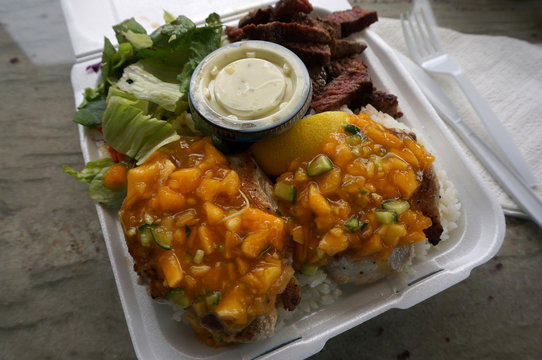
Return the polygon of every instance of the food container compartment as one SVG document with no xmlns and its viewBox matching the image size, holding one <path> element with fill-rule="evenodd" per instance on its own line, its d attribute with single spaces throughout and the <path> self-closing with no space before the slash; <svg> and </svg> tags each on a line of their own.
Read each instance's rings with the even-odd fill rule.
<svg viewBox="0 0 542 360">
<path fill-rule="evenodd" d="M 138 285 L 131 258 L 124 243 L 123 234 L 116 214 L 97 205 L 97 210 L 123 309 L 136 354 L 141 359 L 176 359 L 183 358 L 214 359 L 237 358 L 247 359 L 296 358 L 306 357 L 319 351 L 328 339 L 393 308 L 406 309 L 442 291 L 468 277 L 472 269 L 493 257 L 501 246 L 504 236 L 504 217 L 500 206 L 478 179 L 464 154 L 448 129 L 439 118 L 403 67 L 398 62 L 392 49 L 378 35 L 367 29 L 356 37 L 369 43 L 363 54 L 375 85 L 398 96 L 401 109 L 404 114 L 403 121 L 429 141 L 431 149 L 457 189 L 461 207 L 461 215 L 450 239 L 431 249 L 424 261 L 415 261 L 407 273 L 396 275 L 365 287 L 342 286 L 343 294 L 334 304 L 324 307 L 286 326 L 269 338 L 258 342 L 216 349 L 208 347 L 196 339 L 188 325 L 173 320 L 170 307 L 156 303 L 147 295 L 145 287 Z M 100 76 L 84 69 L 100 60 L 101 53 L 79 52 L 78 61 L 72 68 L 71 76 L 76 106 L 81 102 L 84 88 L 96 86 Z M 79 131 L 82 151 L 85 161 L 98 159 L 99 153 L 91 132 L 81 127 Z M 74 26 L 78 1 L 62 0 L 73 43 L 81 36 L 80 29 Z M 332 11 L 350 8 L 346 0 L 314 0 L 315 13 L 322 15 Z M 234 24 L 252 4 L 238 0 L 229 3 L 228 9 L 242 9 L 222 18 Z M 152 5 L 159 8 L 152 21 L 161 22 L 161 5 L 172 13 L 183 13 L 183 5 L 165 4 Z M 145 6 L 138 3 L 130 7 L 130 16 L 150 18 Z M 213 0 L 202 4 L 198 2 L 200 20 L 213 10 Z M 123 1 L 104 1 L 109 7 L 122 6 Z M 110 26 L 125 18 L 111 19 Z M 96 9 L 96 19 L 100 16 Z"/>
</svg>

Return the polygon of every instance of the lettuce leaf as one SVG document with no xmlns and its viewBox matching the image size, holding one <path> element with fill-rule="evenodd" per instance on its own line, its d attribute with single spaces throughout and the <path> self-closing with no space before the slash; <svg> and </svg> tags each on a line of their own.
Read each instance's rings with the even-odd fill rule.
<svg viewBox="0 0 542 360">
<path fill-rule="evenodd" d="M 184 93 L 188 93 L 190 80 L 193 72 L 199 63 L 210 53 L 215 50 L 220 46 L 221 38 L 221 32 L 217 32 L 214 27 L 208 26 L 210 27 L 202 27 L 193 33 L 188 51 L 191 54 L 188 60 L 183 67 L 181 73 L 176 77 L 180 82 L 180 91 Z"/>
<path fill-rule="evenodd" d="M 100 125 L 106 105 L 105 93 L 103 84 L 100 84 L 96 89 L 88 88 L 85 89 L 83 102 L 79 105 L 78 110 L 74 116 L 73 121 L 82 125 L 92 128 Z"/>
<path fill-rule="evenodd" d="M 106 110 L 103 117 L 102 128 L 105 141 L 117 151 L 137 160 L 138 165 L 144 162 L 154 151 L 163 146 L 180 138 L 171 125 L 166 121 L 154 118 L 142 112 L 141 105 L 144 100 L 139 99 L 134 100 L 132 95 L 123 97 L 120 90 L 116 90 L 116 95 L 108 96 Z"/>
<path fill-rule="evenodd" d="M 89 184 L 89 197 L 93 200 L 102 203 L 102 204 L 115 210 L 119 209 L 126 195 L 126 189 L 114 190 L 106 187 L 103 182 L 103 179 L 107 171 L 114 163 L 113 159 L 107 158 L 88 162 L 83 170 L 77 171 L 66 165 L 63 166 L 63 171 L 68 174 L 74 176 L 78 181 Z"/>
<path fill-rule="evenodd" d="M 102 56 L 102 80 L 103 78 L 106 94 L 110 85 L 115 82 L 121 77 L 123 69 L 127 66 L 136 61 L 134 54 L 134 47 L 128 42 L 120 43 L 117 51 L 108 38 L 106 37 L 104 41 L 104 50 Z"/>
<path fill-rule="evenodd" d="M 175 18 L 169 13 L 165 12 L 164 16 L 166 23 L 158 28 L 148 35 L 143 27 L 132 18 L 124 21 L 113 27 L 116 37 L 119 42 L 119 47 L 117 51 L 109 40 L 105 37 L 104 50 L 102 60 L 102 75 L 105 83 L 111 84 L 117 81 L 122 75 L 122 71 L 128 66 L 143 59 L 149 69 L 156 69 L 168 79 L 175 79 L 181 82 L 181 92 L 186 93 L 191 75 L 199 62 L 207 55 L 219 47 L 222 34 L 222 26 L 219 15 L 215 13 L 210 14 L 206 20 L 206 26 L 198 27 L 188 18 L 182 15 Z M 164 76 L 155 73 L 151 70 L 153 74 L 164 81 Z"/>
<path fill-rule="evenodd" d="M 118 88 L 129 93 L 134 95 L 138 98 L 147 100 L 158 105 L 171 112 L 183 111 L 187 107 L 187 103 L 181 100 L 184 94 L 179 91 L 178 85 L 164 82 L 145 70 L 141 64 L 136 63 L 125 68 L 122 77 L 116 84 Z"/>
<path fill-rule="evenodd" d="M 119 44 L 129 42 L 135 50 L 149 47 L 153 45 L 153 42 L 151 38 L 147 33 L 143 26 L 141 26 L 134 18 L 130 18 L 114 26 L 112 26 Z"/>
</svg>

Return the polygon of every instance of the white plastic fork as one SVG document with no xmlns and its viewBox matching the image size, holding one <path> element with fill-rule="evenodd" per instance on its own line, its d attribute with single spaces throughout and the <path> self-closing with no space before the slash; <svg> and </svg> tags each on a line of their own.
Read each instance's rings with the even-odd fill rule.
<svg viewBox="0 0 542 360">
<path fill-rule="evenodd" d="M 457 64 L 452 61 L 442 48 L 423 12 L 412 12 L 407 16 L 401 14 L 402 27 L 408 50 L 413 60 L 425 70 L 429 72 L 451 75 L 457 82 L 486 128 L 492 138 L 510 164 L 527 184 L 532 187 L 537 184 L 537 180 L 529 168 L 520 151 L 513 141 L 511 137 L 483 97 L 479 93 Z"/>
</svg>

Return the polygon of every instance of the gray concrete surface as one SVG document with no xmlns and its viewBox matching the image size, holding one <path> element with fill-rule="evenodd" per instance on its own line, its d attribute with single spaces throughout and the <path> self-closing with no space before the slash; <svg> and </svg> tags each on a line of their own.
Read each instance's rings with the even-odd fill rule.
<svg viewBox="0 0 542 360">
<path fill-rule="evenodd" d="M 0 159 L 0 359 L 134 359 L 134 354 L 93 203 L 86 197 L 87 187 L 61 172 L 62 163 L 81 169 L 83 164 L 76 127 L 71 121 L 75 109 L 69 75 L 74 60 L 59 3 L 53 0 L 17 1 L 0 0 Z M 542 351 L 542 231 L 531 222 L 508 218 L 504 245 L 495 258 L 475 269 L 467 280 L 407 310 L 392 310 L 331 340 L 313 359 L 539 359 Z M 441 25 L 467 32 L 509 35 L 536 43 L 542 41 L 542 14 L 538 1 L 432 1 L 435 14 Z M 395 17 L 410 6 L 410 1 L 390 1 L 369 2 L 364 7 L 377 9 L 381 15 Z"/>
</svg>

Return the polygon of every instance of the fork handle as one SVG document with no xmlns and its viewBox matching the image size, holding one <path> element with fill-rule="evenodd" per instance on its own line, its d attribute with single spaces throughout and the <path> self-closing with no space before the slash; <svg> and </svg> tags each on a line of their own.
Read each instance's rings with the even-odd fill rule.
<svg viewBox="0 0 542 360">
<path fill-rule="evenodd" d="M 498 118 L 489 106 L 485 99 L 483 98 L 465 74 L 461 73 L 454 73 L 453 76 L 480 118 L 489 133 L 495 141 L 497 146 L 501 149 L 503 154 L 529 186 L 533 187 L 537 184 L 537 180 L 524 159 L 519 149 L 513 141 L 510 135 L 506 130 Z"/>
</svg>

